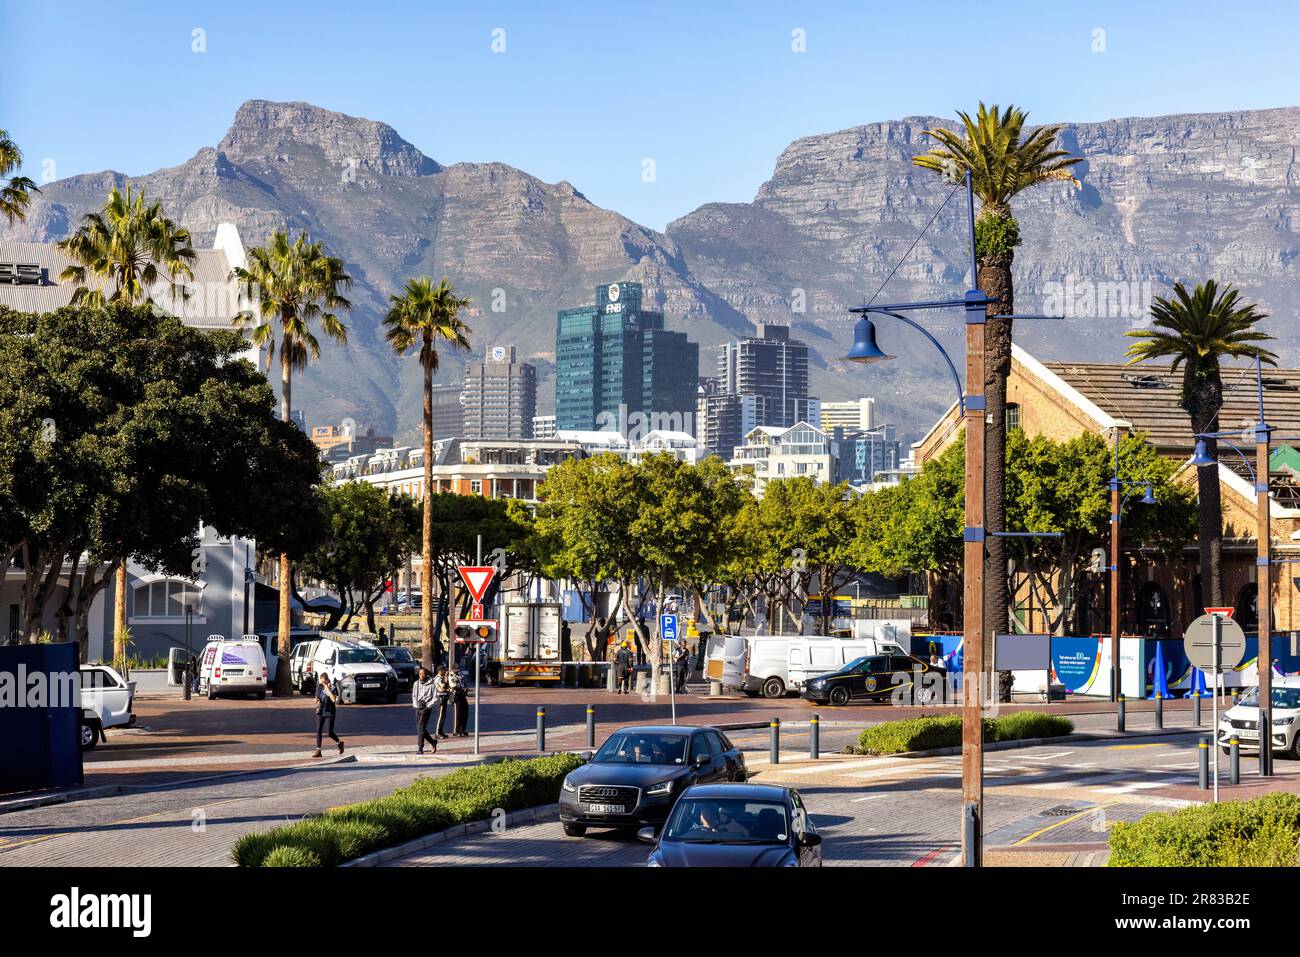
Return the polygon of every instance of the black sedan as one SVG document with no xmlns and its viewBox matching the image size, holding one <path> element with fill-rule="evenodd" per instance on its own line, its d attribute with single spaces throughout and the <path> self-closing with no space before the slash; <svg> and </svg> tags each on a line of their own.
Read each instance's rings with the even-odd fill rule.
<svg viewBox="0 0 1300 957">
<path fill-rule="evenodd" d="M 411 653 L 406 647 L 398 645 L 378 645 L 378 649 L 396 674 L 399 691 L 409 691 L 416 678 L 419 665 Z"/>
<path fill-rule="evenodd" d="M 618 828 L 658 826 L 666 819 L 678 795 L 692 784 L 707 782 L 745 781 L 747 776 L 742 753 L 720 730 L 706 727 L 674 726 L 640 726 L 621 729 L 613 733 L 587 763 L 569 774 L 564 780 L 559 801 L 559 814 L 566 836 L 582 836 L 589 827 Z"/>
<path fill-rule="evenodd" d="M 896 704 L 911 705 L 931 704 L 944 696 L 946 671 L 912 656 L 895 654 L 863 656 L 848 663 L 838 670 L 818 676 L 806 682 L 802 697 L 816 703 L 843 706 L 853 701 L 891 701 Z"/>
<path fill-rule="evenodd" d="M 821 837 L 817 833 L 797 790 L 775 785 L 723 784 L 693 786 L 681 794 L 657 842 L 650 827 L 639 832 L 639 839 L 656 845 L 646 864 L 652 867 L 820 867 L 822 863 Z"/>
</svg>

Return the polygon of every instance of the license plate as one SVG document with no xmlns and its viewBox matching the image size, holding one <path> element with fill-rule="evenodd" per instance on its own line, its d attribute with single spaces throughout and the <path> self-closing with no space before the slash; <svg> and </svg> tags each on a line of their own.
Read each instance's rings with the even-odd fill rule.
<svg viewBox="0 0 1300 957">
<path fill-rule="evenodd" d="M 380 687 L 380 682 L 362 682 L 360 686 L 370 688 Z"/>
<path fill-rule="evenodd" d="M 620 814 L 625 813 L 625 808 L 623 805 L 603 804 L 588 804 L 587 809 L 590 813 L 605 814 Z"/>
</svg>

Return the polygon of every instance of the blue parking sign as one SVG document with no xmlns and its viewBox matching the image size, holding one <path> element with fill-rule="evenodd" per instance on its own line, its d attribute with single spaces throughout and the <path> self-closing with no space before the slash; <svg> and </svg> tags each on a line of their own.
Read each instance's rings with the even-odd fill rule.
<svg viewBox="0 0 1300 957">
<path fill-rule="evenodd" d="M 678 640 L 678 617 L 673 614 L 662 614 L 660 617 L 660 628 L 662 640 L 674 642 Z"/>
</svg>

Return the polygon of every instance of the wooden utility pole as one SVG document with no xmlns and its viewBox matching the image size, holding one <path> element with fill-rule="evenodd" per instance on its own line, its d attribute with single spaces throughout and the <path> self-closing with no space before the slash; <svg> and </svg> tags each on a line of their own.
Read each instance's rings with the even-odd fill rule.
<svg viewBox="0 0 1300 957">
<path fill-rule="evenodd" d="M 1256 442 L 1257 555 L 1257 607 L 1259 711 L 1259 774 L 1264 777 L 1272 775 L 1271 728 L 1272 636 L 1270 500 L 1270 432 L 1263 420 L 1261 387 L 1261 416 L 1255 432 Z"/>
<path fill-rule="evenodd" d="M 975 290 L 967 293 L 966 318 L 965 474 L 964 529 L 962 763 L 963 865 L 973 867 L 982 866 L 983 802 L 983 695 L 986 691 L 984 594 L 985 536 L 986 405 L 985 400 L 985 306 L 983 294 Z"/>
</svg>

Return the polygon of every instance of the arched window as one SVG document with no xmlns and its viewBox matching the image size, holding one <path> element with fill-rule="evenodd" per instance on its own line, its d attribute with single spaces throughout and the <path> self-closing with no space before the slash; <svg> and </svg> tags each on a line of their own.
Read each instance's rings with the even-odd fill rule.
<svg viewBox="0 0 1300 957">
<path fill-rule="evenodd" d="M 1157 582 L 1147 582 L 1138 590 L 1136 614 L 1139 634 L 1160 637 L 1169 635 L 1170 609 L 1163 589 Z"/>
<path fill-rule="evenodd" d="M 1258 592 L 1256 583 L 1248 583 L 1239 591 L 1235 605 L 1233 618 L 1245 631 L 1256 631 L 1258 624 Z"/>
<path fill-rule="evenodd" d="M 202 617 L 202 590 L 196 583 L 182 579 L 160 579 L 141 583 L 134 588 L 132 617 L 137 619 L 184 618 L 186 606 L 190 606 L 194 618 Z"/>
</svg>

